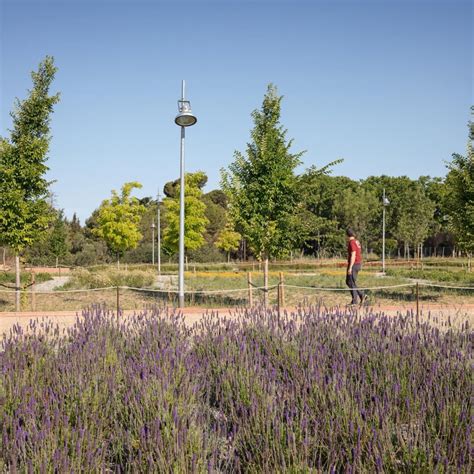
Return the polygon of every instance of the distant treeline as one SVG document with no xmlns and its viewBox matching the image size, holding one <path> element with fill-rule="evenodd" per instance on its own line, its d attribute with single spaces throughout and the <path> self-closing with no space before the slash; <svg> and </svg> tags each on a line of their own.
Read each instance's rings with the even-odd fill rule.
<svg viewBox="0 0 474 474">
<path fill-rule="evenodd" d="M 449 210 L 445 208 L 446 195 L 449 191 L 445 179 L 425 176 L 415 180 L 405 177 L 373 176 L 360 181 L 341 176 L 333 176 L 310 169 L 297 178 L 300 201 L 291 223 L 298 241 L 293 251 L 294 256 L 330 257 L 344 254 L 345 246 L 344 228 L 350 226 L 357 232 L 366 253 L 381 255 L 382 247 L 382 237 L 383 189 L 389 202 L 385 207 L 386 215 L 386 254 L 395 257 L 416 257 L 420 251 L 429 256 L 451 256 L 456 250 L 456 240 L 450 229 Z M 82 226 L 75 214 L 71 220 L 65 217 L 62 211 L 56 211 L 57 217 L 42 240 L 24 252 L 23 259 L 32 265 L 88 265 L 115 261 L 115 255 L 109 253 L 106 244 L 92 232 L 97 226 L 97 209 Z M 202 194 L 200 199 L 205 205 L 205 213 L 208 223 L 203 234 L 204 242 L 199 249 L 187 252 L 191 261 L 201 262 L 224 261 L 228 254 L 215 245 L 227 222 L 227 198 L 224 192 L 218 189 Z M 144 263 L 152 261 L 152 223 L 157 224 L 157 200 L 147 196 L 139 201 L 145 209 L 138 228 L 143 236 L 136 249 L 126 251 L 121 261 L 131 263 Z M 178 256 L 166 247 L 163 234 L 168 225 L 168 216 L 165 206 L 161 201 L 161 219 L 162 255 L 164 261 L 175 260 Z M 242 238 L 237 248 L 231 251 L 231 258 L 241 260 L 253 258 L 252 251 Z M 177 187 L 175 181 L 164 185 L 165 200 L 176 197 Z M 201 189 L 206 185 L 207 177 L 201 173 L 202 178 L 198 184 Z M 157 231 L 155 227 L 155 258 L 157 258 Z M 9 254 L 7 248 L 3 255 L 7 260 Z"/>
</svg>

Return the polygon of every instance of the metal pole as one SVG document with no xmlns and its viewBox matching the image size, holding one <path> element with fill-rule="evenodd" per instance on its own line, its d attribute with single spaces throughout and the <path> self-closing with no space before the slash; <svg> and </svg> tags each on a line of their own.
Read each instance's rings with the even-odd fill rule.
<svg viewBox="0 0 474 474">
<path fill-rule="evenodd" d="M 383 190 L 383 227 L 382 246 L 382 273 L 385 274 L 385 187 Z"/>
<path fill-rule="evenodd" d="M 184 159 L 185 145 L 185 127 L 181 126 L 181 133 L 180 156 L 180 214 L 179 237 L 179 281 L 178 285 L 179 303 L 180 308 L 184 308 L 184 228 L 185 210 L 184 206 L 185 194 Z M 185 94 L 185 82 L 183 79 L 182 84 L 182 99 L 184 102 Z"/>
<path fill-rule="evenodd" d="M 152 265 L 154 265 L 155 261 L 155 254 L 154 250 L 155 250 L 154 244 L 155 240 L 154 232 L 155 228 L 154 219 L 152 221 Z"/>
<path fill-rule="evenodd" d="M 158 208 L 157 213 L 157 241 L 158 239 L 157 248 L 157 255 L 158 271 L 158 275 L 161 275 L 161 232 L 160 211 L 160 194 L 158 190 L 157 197 Z"/>
</svg>

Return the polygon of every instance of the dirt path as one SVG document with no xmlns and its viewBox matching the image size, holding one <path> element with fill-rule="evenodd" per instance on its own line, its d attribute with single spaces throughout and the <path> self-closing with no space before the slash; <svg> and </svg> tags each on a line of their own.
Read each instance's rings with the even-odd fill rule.
<svg viewBox="0 0 474 474">
<path fill-rule="evenodd" d="M 443 327 L 460 327 L 468 322 L 471 329 L 474 325 L 474 305 L 447 306 L 445 305 L 421 305 L 420 310 L 421 314 L 420 318 L 425 321 L 429 320 L 433 324 Z M 80 311 L 39 311 L 37 312 L 8 312 L 0 313 L 0 336 L 4 334 L 8 334 L 16 323 L 25 330 L 32 319 L 40 319 L 44 318 L 51 319 L 58 324 L 60 329 L 73 326 Z M 223 308 L 207 309 L 192 307 L 194 308 L 185 308 L 183 312 L 186 324 L 191 325 L 200 320 L 204 314 L 212 312 L 220 316 L 232 317 L 234 311 L 230 308 Z M 416 307 L 407 305 L 405 306 L 396 305 L 391 306 L 375 306 L 357 310 L 364 312 L 368 311 L 385 313 L 386 315 L 395 316 L 400 313 L 404 314 L 408 311 L 415 313 Z M 125 316 L 133 315 L 139 311 L 136 310 L 124 311 Z M 296 308 L 286 308 L 285 311 L 291 313 Z"/>
<path fill-rule="evenodd" d="M 62 286 L 69 281 L 71 277 L 69 276 L 57 276 L 49 280 L 34 285 L 34 291 L 40 292 L 45 291 L 51 291 Z"/>
</svg>

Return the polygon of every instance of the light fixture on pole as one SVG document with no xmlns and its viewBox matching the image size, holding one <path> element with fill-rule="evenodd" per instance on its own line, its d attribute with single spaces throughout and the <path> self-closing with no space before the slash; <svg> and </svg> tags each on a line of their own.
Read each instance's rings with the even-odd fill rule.
<svg viewBox="0 0 474 474">
<path fill-rule="evenodd" d="M 383 225 L 382 246 L 382 273 L 385 274 L 385 209 L 390 203 L 388 199 L 385 194 L 385 187 L 383 190 L 383 196 L 382 200 L 383 208 Z"/>
<path fill-rule="evenodd" d="M 179 233 L 179 258 L 178 281 L 179 307 L 184 308 L 184 223 L 185 215 L 184 211 L 185 207 L 185 184 L 184 161 L 185 137 L 185 128 L 193 125 L 197 122 L 197 118 L 192 114 L 190 102 L 191 101 L 185 100 L 185 80 L 182 81 L 181 96 L 181 100 L 178 100 L 178 114 L 175 118 L 175 123 L 181 127 L 180 156 L 180 210 Z"/>
<path fill-rule="evenodd" d="M 161 273 L 161 230 L 160 209 L 160 194 L 158 190 L 157 195 L 157 266 L 158 274 L 160 277 Z"/>
<path fill-rule="evenodd" d="M 155 261 L 154 246 L 155 238 L 154 234 L 155 228 L 156 227 L 153 219 L 151 227 L 152 231 L 152 265 L 154 265 Z"/>
</svg>

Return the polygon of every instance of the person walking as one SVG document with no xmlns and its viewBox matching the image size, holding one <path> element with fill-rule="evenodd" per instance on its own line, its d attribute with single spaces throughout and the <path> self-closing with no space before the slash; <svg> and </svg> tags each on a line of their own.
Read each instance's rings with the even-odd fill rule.
<svg viewBox="0 0 474 474">
<path fill-rule="evenodd" d="M 346 234 L 348 241 L 348 259 L 346 279 L 346 284 L 351 290 L 352 300 L 350 305 L 357 305 L 359 299 L 361 306 L 366 299 L 366 295 L 362 291 L 358 290 L 357 283 L 357 277 L 362 265 L 361 243 L 357 239 L 354 231 L 350 228 L 346 229 Z"/>
</svg>

